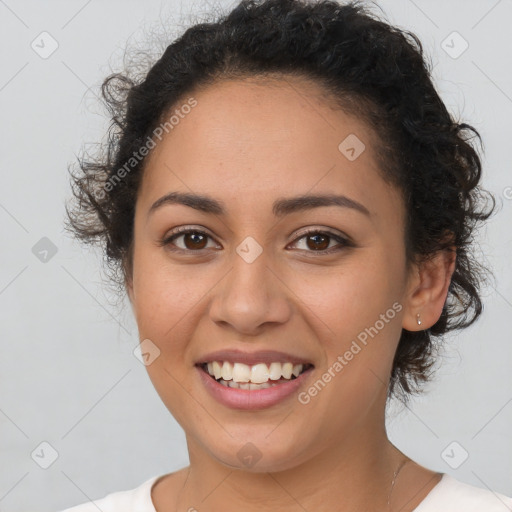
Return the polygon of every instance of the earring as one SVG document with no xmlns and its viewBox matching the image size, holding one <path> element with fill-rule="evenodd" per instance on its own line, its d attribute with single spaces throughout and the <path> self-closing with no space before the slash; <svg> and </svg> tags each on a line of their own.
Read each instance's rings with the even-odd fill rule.
<svg viewBox="0 0 512 512">
<path fill-rule="evenodd" d="M 422 322 L 420 318 L 420 314 L 419 313 L 416 315 L 417 319 L 417 323 L 418 325 L 422 325 Z"/>
</svg>

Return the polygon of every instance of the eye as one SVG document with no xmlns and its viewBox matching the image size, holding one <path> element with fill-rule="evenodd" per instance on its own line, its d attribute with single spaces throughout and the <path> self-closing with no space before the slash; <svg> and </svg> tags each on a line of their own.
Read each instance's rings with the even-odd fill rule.
<svg viewBox="0 0 512 512">
<path fill-rule="evenodd" d="M 159 245 L 168 247 L 169 250 L 179 252 L 198 252 L 210 248 L 218 248 L 209 234 L 200 229 L 189 227 L 181 227 L 175 229 L 170 235 L 159 241 Z M 296 247 L 301 250 L 314 253 L 325 254 L 339 251 L 347 247 L 353 247 L 353 243 L 349 239 L 328 231 L 322 231 L 317 229 L 305 232 L 290 245 L 295 246 L 302 244 L 304 247 Z M 212 241 L 213 245 L 208 245 L 209 241 Z"/>
<path fill-rule="evenodd" d="M 168 236 L 159 242 L 159 245 L 164 246 L 168 246 L 169 249 L 175 251 L 187 251 L 198 252 L 204 249 L 210 248 L 213 246 L 208 246 L 208 241 L 212 239 L 210 235 L 201 230 L 188 227 L 182 227 L 176 229 Z M 179 240 L 181 242 L 174 243 Z"/>
<path fill-rule="evenodd" d="M 302 241 L 303 248 L 299 247 L 299 249 L 309 252 L 316 252 L 322 254 L 336 252 L 348 247 L 352 247 L 353 245 L 348 239 L 334 233 L 328 231 L 310 230 L 303 234 L 293 242 L 293 245 L 298 245 Z M 332 242 L 337 242 L 337 245 L 332 246 Z"/>
</svg>

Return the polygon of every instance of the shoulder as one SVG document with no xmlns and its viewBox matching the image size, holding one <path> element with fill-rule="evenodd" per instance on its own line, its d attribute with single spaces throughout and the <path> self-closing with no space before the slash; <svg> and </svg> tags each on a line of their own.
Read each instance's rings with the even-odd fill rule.
<svg viewBox="0 0 512 512">
<path fill-rule="evenodd" d="M 443 477 L 422 502 L 413 512 L 512 512 L 512 498 L 490 490 L 481 488 L 462 482 L 445 473 Z"/>
<path fill-rule="evenodd" d="M 112 493 L 102 498 L 91 501 L 66 509 L 60 512 L 98 512 L 99 509 L 103 512 L 156 512 L 151 497 L 151 489 L 153 485 L 161 476 L 154 476 L 144 482 L 136 488 Z"/>
</svg>

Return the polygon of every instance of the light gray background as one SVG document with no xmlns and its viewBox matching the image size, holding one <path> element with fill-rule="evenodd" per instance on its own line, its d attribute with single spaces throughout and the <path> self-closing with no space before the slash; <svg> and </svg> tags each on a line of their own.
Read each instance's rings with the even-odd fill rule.
<svg viewBox="0 0 512 512">
<path fill-rule="evenodd" d="M 189 464 L 183 433 L 154 392 L 143 365 L 131 353 L 139 338 L 129 306 L 121 309 L 101 278 L 99 256 L 79 246 L 63 233 L 64 203 L 69 194 L 66 168 L 83 145 L 100 140 L 108 123 L 95 97 L 102 79 L 110 72 L 109 63 L 119 70 L 124 46 L 144 40 L 146 32 L 167 26 L 160 19 L 186 23 L 188 14 L 208 10 L 206 3 L 170 1 L 56 1 L 0 0 L 0 129 L 1 153 L 0 217 L 1 233 L 0 270 L 1 381 L 0 408 L 0 510 L 14 512 L 30 510 L 55 511 L 118 490 L 133 488 L 149 477 L 169 472 Z M 468 483 L 512 495 L 512 345 L 511 341 L 512 293 L 511 251 L 512 177 L 510 162 L 510 121 L 512 113 L 512 2 L 508 1 L 385 0 L 380 2 L 389 20 L 418 34 L 433 60 L 437 85 L 450 110 L 475 126 L 485 139 L 485 184 L 503 204 L 481 237 L 481 247 L 497 278 L 485 291 L 485 314 L 473 328 L 450 338 L 439 374 L 425 396 L 411 403 L 408 409 L 393 409 L 388 425 L 391 439 L 412 458 L 435 470 L 446 472 Z M 30 46 L 43 30 L 49 32 L 60 47 L 49 57 L 43 60 Z M 469 48 L 455 60 L 440 45 L 455 30 L 469 43 Z M 59 251 L 45 263 L 39 260 L 31 250 L 42 237 L 48 237 Z M 52 451 L 41 442 L 48 442 L 59 456 L 47 470 L 37 465 L 50 461 Z M 451 38 L 446 43 L 459 50 L 463 41 Z M 462 457 L 467 450 L 469 458 L 455 470 Z"/>
</svg>

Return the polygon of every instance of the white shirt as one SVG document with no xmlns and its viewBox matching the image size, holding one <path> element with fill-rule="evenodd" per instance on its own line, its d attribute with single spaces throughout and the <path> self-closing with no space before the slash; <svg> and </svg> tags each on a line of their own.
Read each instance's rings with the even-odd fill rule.
<svg viewBox="0 0 512 512">
<path fill-rule="evenodd" d="M 413 512 L 512 512 L 512 498 L 464 483 L 447 474 L 443 474 L 441 479 Z M 90 502 L 63 510 L 62 512 L 107 512 L 156 512 L 151 497 L 151 490 L 153 485 L 160 476 L 154 476 L 135 489 L 112 493 L 101 499 Z"/>
</svg>

